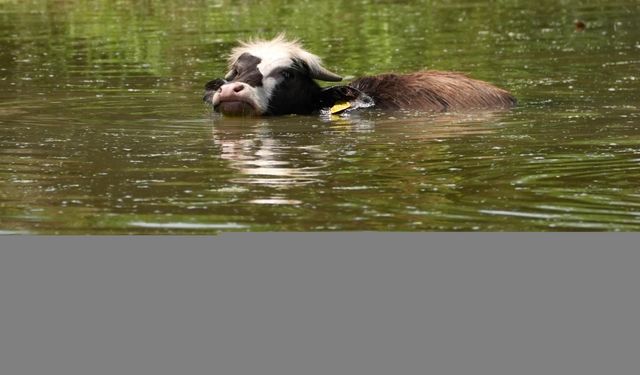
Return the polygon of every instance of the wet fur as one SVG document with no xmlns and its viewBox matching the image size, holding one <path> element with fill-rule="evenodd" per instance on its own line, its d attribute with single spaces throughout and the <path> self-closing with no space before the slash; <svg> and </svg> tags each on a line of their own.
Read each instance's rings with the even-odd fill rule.
<svg viewBox="0 0 640 375">
<path fill-rule="evenodd" d="M 509 108 L 516 104 L 516 100 L 511 94 L 504 90 L 482 81 L 472 79 L 460 73 L 436 71 L 425 71 L 405 75 L 387 74 L 359 78 L 348 85 L 372 97 L 377 108 L 391 110 L 409 109 L 418 110 L 443 111 L 470 109 Z"/>
</svg>

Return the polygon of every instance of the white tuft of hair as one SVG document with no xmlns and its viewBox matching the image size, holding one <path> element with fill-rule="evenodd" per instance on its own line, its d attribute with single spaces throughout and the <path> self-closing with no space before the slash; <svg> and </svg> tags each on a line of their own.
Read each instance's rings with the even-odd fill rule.
<svg viewBox="0 0 640 375">
<path fill-rule="evenodd" d="M 241 42 L 239 46 L 233 49 L 228 59 L 230 67 L 242 54 L 247 53 L 260 58 L 262 60 L 261 67 L 267 71 L 262 71 L 262 75 L 267 75 L 273 68 L 285 65 L 290 65 L 293 59 L 298 59 L 304 61 L 309 68 L 312 74 L 320 72 L 324 69 L 321 63 L 321 58 L 305 50 L 297 39 L 290 40 L 286 38 L 285 33 L 281 33 L 271 40 L 258 39 Z"/>
</svg>

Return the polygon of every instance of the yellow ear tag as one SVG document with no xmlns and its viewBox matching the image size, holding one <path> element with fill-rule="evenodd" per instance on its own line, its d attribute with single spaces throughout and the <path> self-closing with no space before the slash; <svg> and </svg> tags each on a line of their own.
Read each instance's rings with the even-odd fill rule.
<svg viewBox="0 0 640 375">
<path fill-rule="evenodd" d="M 343 112 L 343 111 L 352 107 L 351 103 L 347 102 L 343 102 L 345 103 L 338 103 L 331 107 L 330 112 L 332 114 Z"/>
</svg>

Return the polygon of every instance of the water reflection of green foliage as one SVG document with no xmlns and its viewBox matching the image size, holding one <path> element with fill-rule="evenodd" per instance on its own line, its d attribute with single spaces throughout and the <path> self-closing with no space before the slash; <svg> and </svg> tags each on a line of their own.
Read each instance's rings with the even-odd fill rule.
<svg viewBox="0 0 640 375">
<path fill-rule="evenodd" d="M 157 75 L 169 75 L 191 70 L 212 72 L 223 70 L 224 59 L 219 58 L 239 39 L 260 35 L 268 37 L 282 30 L 302 39 L 309 48 L 325 58 L 329 66 L 347 74 L 371 73 L 389 69 L 410 70 L 435 65 L 443 67 L 456 65 L 442 50 L 443 42 L 454 32 L 459 42 L 475 55 L 477 64 L 488 64 L 495 57 L 491 39 L 478 44 L 478 30 L 494 31 L 500 28 L 498 14 L 509 11 L 509 2 L 499 2 L 489 7 L 471 3 L 454 7 L 438 1 L 353 1 L 293 2 L 280 0 L 252 1 L 183 1 L 173 0 L 158 2 L 135 0 L 110 1 L 106 0 L 60 2 L 27 0 L 0 4 L 0 18 L 7 29 L 1 43 L 6 54 L 16 56 L 18 61 L 29 59 L 51 64 L 71 74 L 78 64 L 97 65 L 96 75 L 115 64 L 139 64 L 135 68 Z M 338 59 L 332 56 L 350 56 Z"/>
</svg>

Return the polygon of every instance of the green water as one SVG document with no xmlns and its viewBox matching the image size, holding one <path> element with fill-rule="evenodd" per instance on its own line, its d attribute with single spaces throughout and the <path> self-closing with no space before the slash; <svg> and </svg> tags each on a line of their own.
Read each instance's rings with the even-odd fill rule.
<svg viewBox="0 0 640 375">
<path fill-rule="evenodd" d="M 215 233 L 222 231 L 511 231 L 640 230 L 640 1 L 456 1 L 453 6 L 447 1 L 208 1 L 80 0 L 68 1 L 0 0 L 0 233 L 77 234 Z M 226 55 L 239 39 L 274 35 L 282 30 L 301 39 L 307 48 L 323 58 L 328 68 L 350 79 L 363 74 L 412 71 L 426 68 L 461 71 L 511 90 L 521 102 L 513 111 L 445 114 L 368 112 L 346 118 L 323 119 L 314 115 L 251 119 L 227 119 L 215 114 L 200 101 L 204 82 L 224 74 Z M 588 27 L 581 32 L 575 30 L 574 19 L 584 20 Z"/>
</svg>

